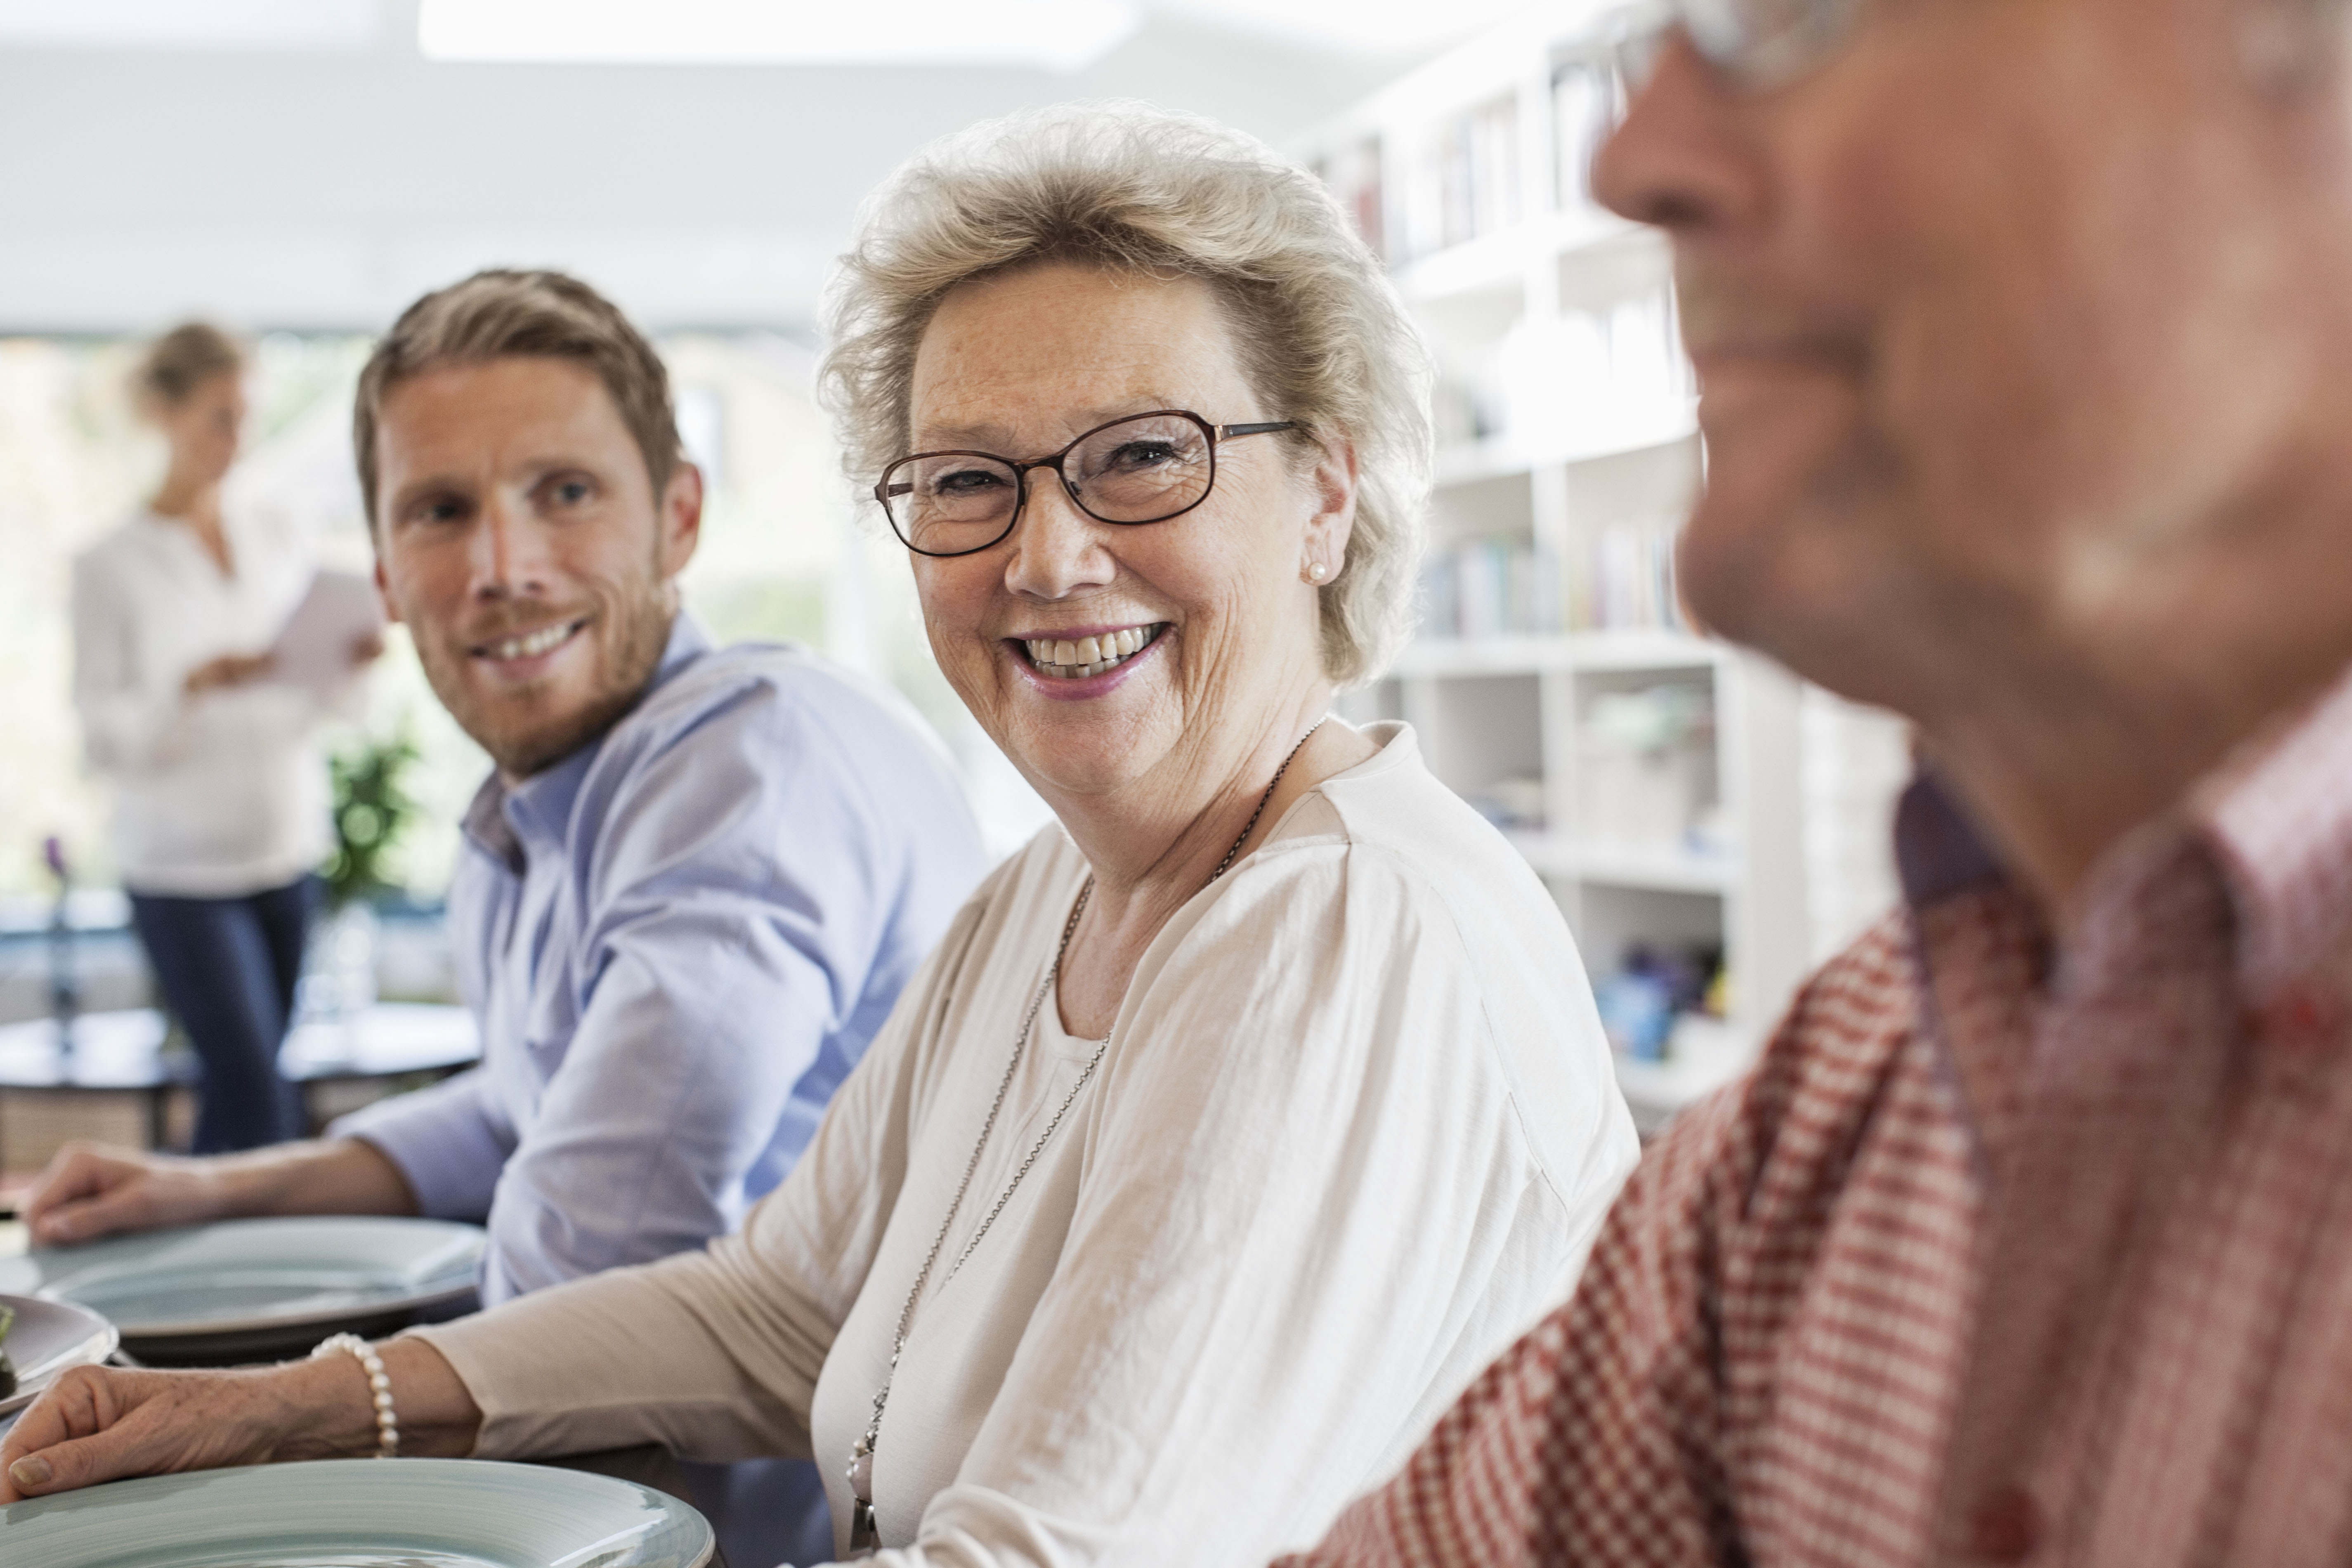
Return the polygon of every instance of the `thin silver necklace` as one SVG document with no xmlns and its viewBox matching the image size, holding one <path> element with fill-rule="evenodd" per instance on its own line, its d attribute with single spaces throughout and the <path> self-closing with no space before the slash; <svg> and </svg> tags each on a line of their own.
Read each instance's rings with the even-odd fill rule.
<svg viewBox="0 0 2352 1568">
<path fill-rule="evenodd" d="M 873 1461 L 883 1415 L 919 1300 L 968 1191 L 1046 998 L 1053 993 L 1062 963 L 1091 895 L 1095 880 L 1090 873 L 1076 897 L 1045 974 L 1031 1003 L 959 1186 L 902 1308 L 886 1374 L 874 1397 L 868 1426 L 854 1447 L 846 1473 L 854 1500 L 849 1555 L 866 1556 L 878 1548 L 878 1527 L 872 1500 Z M 1115 1026 L 1095 1050 L 1087 1064 L 944 1277 L 941 1285 L 954 1278 L 1000 1215 L 1106 1057 L 1116 1033 Z M 1229 869 L 1259 821 L 1291 762 L 1323 722 L 1320 719 L 1303 734 L 1280 764 L 1241 833 L 1203 885 L 1212 885 Z"/>
</svg>

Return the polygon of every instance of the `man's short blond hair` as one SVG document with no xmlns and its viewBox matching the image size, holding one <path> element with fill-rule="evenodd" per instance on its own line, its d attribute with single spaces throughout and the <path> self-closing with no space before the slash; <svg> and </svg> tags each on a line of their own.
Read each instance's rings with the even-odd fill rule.
<svg viewBox="0 0 2352 1568">
<path fill-rule="evenodd" d="M 831 345 L 820 374 L 821 394 L 841 427 L 851 479 L 861 491 L 908 447 L 913 367 L 921 338 L 942 298 L 961 284 L 1038 264 L 1064 261 L 1154 277 L 1199 279 L 1220 300 L 1266 417 L 1298 421 L 1309 435 L 1340 436 L 1353 444 L 1360 470 L 1356 518 L 1341 572 L 1321 593 L 1321 659 L 1328 677 L 1346 686 L 1375 677 L 1411 635 L 1431 470 L 1428 356 L 1383 270 L 1320 182 L 1253 139 L 1202 120 L 1136 104 L 1096 103 L 1024 112 L 976 126 L 920 152 L 869 198 L 826 305 Z"/>
<path fill-rule="evenodd" d="M 420 298 L 404 311 L 373 353 L 359 379 L 353 420 L 354 451 L 371 530 L 377 521 L 377 429 L 383 400 L 399 383 L 433 369 L 510 357 L 556 358 L 578 362 L 598 375 L 641 452 L 656 500 L 683 458 L 667 368 L 650 343 L 612 303 L 579 279 L 551 270 L 488 269 Z"/>
</svg>

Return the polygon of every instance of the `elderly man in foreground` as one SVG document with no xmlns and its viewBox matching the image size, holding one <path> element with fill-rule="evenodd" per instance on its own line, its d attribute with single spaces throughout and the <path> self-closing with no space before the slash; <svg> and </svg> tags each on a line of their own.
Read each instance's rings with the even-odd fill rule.
<svg viewBox="0 0 2352 1568">
<path fill-rule="evenodd" d="M 1807 987 L 1750 1079 L 1675 1125 L 1621 1198 L 1575 1298 L 1472 1388 L 1396 1482 L 1355 1508 L 1307 1563 L 1836 1564 L 1963 1563 L 2336 1564 L 2352 1547 L 2352 1058 L 2345 1036 L 2352 934 L 2352 54 L 2334 0 L 1794 0 L 1687 5 L 1596 176 L 1612 205 L 1672 232 L 1710 450 L 1710 487 L 1682 549 L 1689 595 L 1714 625 L 1840 690 L 1916 718 L 1930 761 L 1896 825 L 1907 904 Z"/>
<path fill-rule="evenodd" d="M 680 452 L 663 363 L 616 309 L 577 280 L 550 272 L 487 272 L 421 299 L 394 325 L 361 376 L 355 447 L 387 609 L 409 626 L 434 691 L 497 765 L 472 806 L 450 902 L 458 970 L 485 1039 L 482 1067 L 444 1085 L 372 1106 L 316 1142 L 196 1162 L 80 1147 L 62 1154 L 26 1205 L 36 1237 L 51 1244 L 160 1224 L 271 1213 L 414 1213 L 486 1221 L 485 1305 L 614 1267 L 700 1248 L 780 1183 L 982 868 L 976 832 L 944 750 L 896 695 L 793 648 L 714 646 L 679 603 L 676 581 L 698 541 L 703 484 Z M 693 1476 L 731 1552 L 751 1563 L 824 1547 L 830 1531 L 815 1474 L 804 1465 Z"/>
</svg>

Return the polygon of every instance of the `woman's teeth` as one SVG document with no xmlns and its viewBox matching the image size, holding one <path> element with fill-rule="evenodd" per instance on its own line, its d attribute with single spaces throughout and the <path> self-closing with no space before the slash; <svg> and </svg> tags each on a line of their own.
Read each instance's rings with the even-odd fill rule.
<svg viewBox="0 0 2352 1568">
<path fill-rule="evenodd" d="M 524 637 L 510 638 L 489 645 L 485 650 L 491 658 L 500 660 L 510 660 L 534 657 L 551 650 L 568 639 L 582 623 L 557 623 Z"/>
<path fill-rule="evenodd" d="M 1032 662 L 1043 674 L 1060 679 L 1080 679 L 1104 673 L 1138 653 L 1153 640 L 1162 627 L 1157 624 L 1076 639 L 1026 639 L 1025 646 Z"/>
</svg>

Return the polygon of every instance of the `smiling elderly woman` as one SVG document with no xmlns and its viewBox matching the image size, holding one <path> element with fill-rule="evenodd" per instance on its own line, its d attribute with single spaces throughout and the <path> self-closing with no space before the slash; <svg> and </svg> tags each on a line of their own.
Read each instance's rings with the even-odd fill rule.
<svg viewBox="0 0 2352 1568">
<path fill-rule="evenodd" d="M 1325 716 L 1338 687 L 1375 672 L 1405 631 L 1427 455 L 1420 351 L 1375 263 L 1318 186 L 1254 143 L 1189 119 L 1101 107 L 1008 120 L 931 149 L 874 198 L 835 300 L 826 384 L 863 481 L 909 552 L 931 646 L 959 693 L 1059 816 L 977 893 L 835 1101 L 801 1165 L 733 1237 L 702 1253 L 561 1287 L 384 1347 L 402 1450 L 515 1458 L 657 1442 L 695 1458 L 814 1452 L 832 1486 L 838 1546 L 904 1563 L 1248 1564 L 1318 1537 L 1349 1497 L 1391 1471 L 1477 1371 L 1566 1291 L 1636 1147 L 1570 934 L 1543 888 L 1496 833 L 1433 779 L 1403 726 L 1355 730 Z M 79 1373 L 26 1418 L 6 1451 L 26 1492 L 134 1470 L 373 1448 L 377 1439 L 355 1361 L 338 1358 L 259 1374 Z"/>
</svg>

